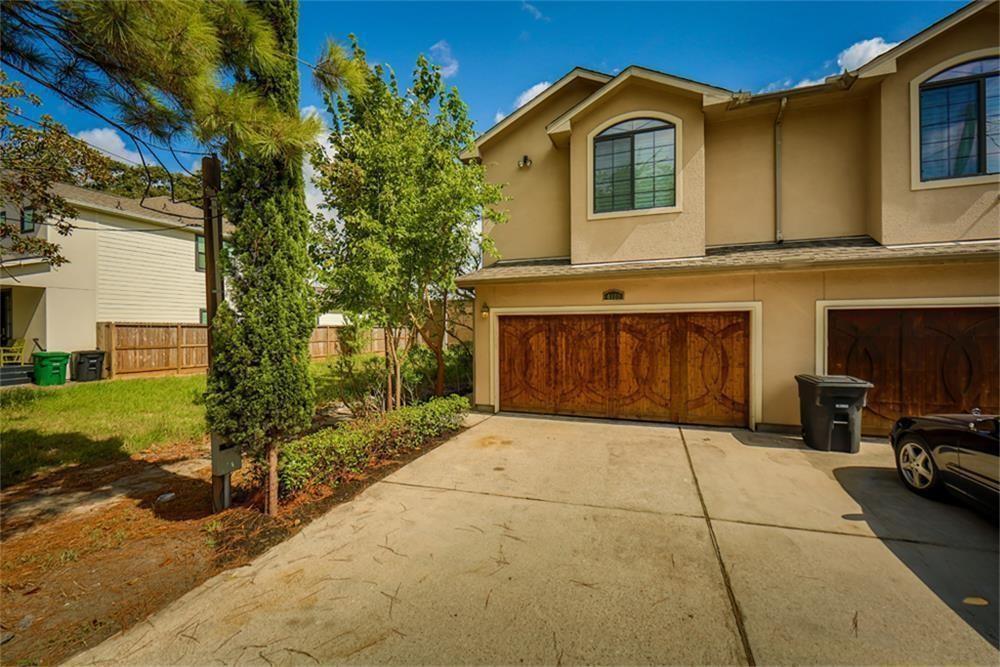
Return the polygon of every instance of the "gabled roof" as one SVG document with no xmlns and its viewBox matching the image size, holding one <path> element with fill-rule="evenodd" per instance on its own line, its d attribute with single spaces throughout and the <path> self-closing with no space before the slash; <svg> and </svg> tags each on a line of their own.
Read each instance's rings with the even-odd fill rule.
<svg viewBox="0 0 1000 667">
<path fill-rule="evenodd" d="M 898 58 L 919 47 L 928 41 L 990 6 L 997 4 L 997 0 L 975 0 L 909 38 L 860 67 L 854 73 L 860 78 L 864 78 L 889 74 L 896 72 L 896 62 Z"/>
<path fill-rule="evenodd" d="M 193 234 L 201 232 L 202 226 L 200 220 L 203 215 L 202 209 L 185 202 L 176 202 L 165 196 L 148 197 L 144 200 L 130 198 L 110 193 L 63 183 L 53 183 L 51 187 L 52 192 L 78 207 L 108 214 L 191 232 Z M 235 230 L 228 221 L 223 220 L 223 233 L 229 235 Z"/>
<path fill-rule="evenodd" d="M 560 116 L 546 127 L 550 136 L 557 136 L 569 132 L 572 119 L 578 116 L 606 96 L 630 80 L 639 79 L 701 95 L 703 105 L 731 100 L 734 93 L 727 89 L 633 65 L 625 69 L 609 82 Z"/>
<path fill-rule="evenodd" d="M 475 150 L 462 155 L 463 160 L 478 156 L 479 147 L 494 138 L 536 107 L 569 84 L 579 79 L 584 79 L 604 84 L 612 80 L 612 76 L 596 71 L 578 67 L 569 72 L 539 94 L 504 118 L 475 140 Z"/>
<path fill-rule="evenodd" d="M 581 68 L 574 69 L 530 102 L 502 120 L 476 140 L 474 151 L 464 154 L 463 159 L 476 157 L 480 146 L 495 137 L 564 86 L 582 76 L 603 85 L 599 89 L 554 120 L 547 127 L 548 136 L 556 143 L 562 143 L 570 132 L 573 119 L 627 81 L 636 78 L 701 95 L 703 107 L 725 103 L 731 109 L 754 103 L 770 102 L 777 98 L 792 95 L 807 95 L 850 89 L 857 79 L 883 76 L 896 72 L 896 60 L 930 40 L 991 6 L 996 7 L 998 0 L 973 0 L 973 1 L 853 71 L 847 71 L 827 77 L 824 82 L 812 86 L 755 94 L 727 89 L 634 65 L 627 68 L 614 77 L 601 73 Z"/>
</svg>

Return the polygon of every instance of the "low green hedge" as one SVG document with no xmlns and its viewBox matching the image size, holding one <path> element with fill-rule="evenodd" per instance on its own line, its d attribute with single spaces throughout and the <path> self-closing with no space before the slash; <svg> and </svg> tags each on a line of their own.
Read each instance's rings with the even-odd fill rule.
<svg viewBox="0 0 1000 667">
<path fill-rule="evenodd" d="M 453 395 L 348 422 L 338 427 L 328 428 L 285 444 L 279 455 L 279 482 L 282 493 L 294 493 L 316 482 L 334 482 L 347 472 L 361 472 L 371 460 L 415 449 L 430 439 L 459 427 L 470 406 L 466 398 Z"/>
</svg>

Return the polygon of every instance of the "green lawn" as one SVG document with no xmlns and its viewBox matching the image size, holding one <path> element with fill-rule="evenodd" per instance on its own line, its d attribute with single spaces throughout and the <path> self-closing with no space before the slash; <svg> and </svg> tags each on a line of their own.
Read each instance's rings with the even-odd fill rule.
<svg viewBox="0 0 1000 667">
<path fill-rule="evenodd" d="M 205 375 L 195 375 L 82 383 L 62 388 L 14 388 L 0 391 L 0 484 L 5 485 L 25 479 L 42 468 L 71 464 L 94 464 L 126 457 L 155 445 L 197 440 L 205 434 L 204 407 Z M 318 386 L 320 403 L 329 399 L 328 363 L 318 362 L 311 367 Z"/>
</svg>

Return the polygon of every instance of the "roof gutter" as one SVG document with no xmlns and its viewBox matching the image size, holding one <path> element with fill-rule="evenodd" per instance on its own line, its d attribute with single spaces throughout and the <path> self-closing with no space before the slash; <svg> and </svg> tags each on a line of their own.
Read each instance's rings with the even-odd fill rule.
<svg viewBox="0 0 1000 667">
<path fill-rule="evenodd" d="M 788 99 L 787 97 L 782 97 L 779 104 L 779 108 L 774 123 L 774 213 L 775 243 L 783 243 L 782 215 L 782 122 Z"/>
</svg>

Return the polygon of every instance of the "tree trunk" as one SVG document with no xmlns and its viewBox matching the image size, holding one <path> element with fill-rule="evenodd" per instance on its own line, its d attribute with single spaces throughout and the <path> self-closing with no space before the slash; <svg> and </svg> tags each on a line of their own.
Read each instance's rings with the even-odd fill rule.
<svg viewBox="0 0 1000 667">
<path fill-rule="evenodd" d="M 443 396 L 445 389 L 445 363 L 443 349 L 443 345 L 436 349 L 432 348 L 434 354 L 437 362 L 437 366 L 435 382 L 435 396 Z"/>
<path fill-rule="evenodd" d="M 401 365 L 397 352 L 395 350 L 394 353 L 395 381 L 395 403 L 397 408 L 402 406 Z"/>
<path fill-rule="evenodd" d="M 385 410 L 388 411 L 392 410 L 393 395 L 394 387 L 393 378 L 394 374 L 390 354 L 390 339 L 388 331 L 388 327 L 383 327 L 383 335 L 384 353 L 386 372 L 386 381 Z"/>
<path fill-rule="evenodd" d="M 266 449 L 266 456 L 268 464 L 267 492 L 266 503 L 266 513 L 271 516 L 277 516 L 278 512 L 278 446 L 273 440 L 268 442 Z"/>
</svg>

